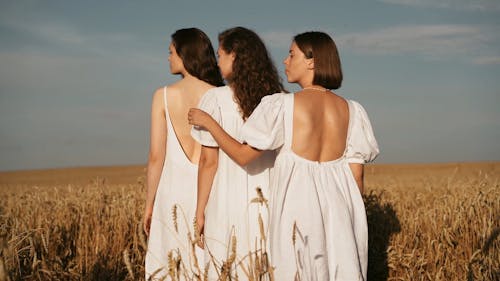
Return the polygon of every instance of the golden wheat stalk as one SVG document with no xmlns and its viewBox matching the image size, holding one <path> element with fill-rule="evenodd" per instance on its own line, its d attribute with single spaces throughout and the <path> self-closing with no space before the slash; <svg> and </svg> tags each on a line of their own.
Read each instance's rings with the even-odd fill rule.
<svg viewBox="0 0 500 281">
<path fill-rule="evenodd" d="M 500 227 L 500 162 L 479 164 L 419 165 L 367 165 L 366 170 L 365 193 L 364 197 L 369 227 L 369 255 L 368 280 L 413 280 L 417 275 L 419 280 L 466 280 L 470 277 L 474 280 L 496 280 L 500 266 L 500 239 L 491 235 Z M 13 176 L 0 172 L 0 197 L 2 201 L 0 213 L 0 234 L 5 236 L 5 245 L 0 259 L 5 271 L 3 278 L 14 280 L 38 279 L 47 280 L 83 280 L 96 268 L 109 275 L 111 279 L 130 278 L 123 256 L 123 250 L 127 248 L 136 279 L 140 279 L 144 272 L 144 259 L 146 238 L 140 224 L 144 202 L 144 180 L 135 181 L 136 177 L 123 181 L 127 175 L 120 169 L 119 184 L 113 184 L 118 180 L 92 181 L 95 175 L 87 177 L 78 172 L 51 172 L 40 181 L 35 174 L 26 173 L 16 181 L 32 180 L 29 184 L 5 183 Z M 208 269 L 220 273 L 221 266 L 220 261 L 207 260 L 209 266 L 202 264 L 202 280 L 208 280 Z M 239 267 L 248 270 L 249 256 L 234 261 Z M 70 175 L 75 180 L 67 184 L 56 183 L 54 179 L 60 179 Z M 195 280 L 195 276 L 182 274 L 181 281 Z M 257 193 L 254 203 L 266 205 Z M 191 269 L 186 261 L 186 266 L 181 265 L 180 271 Z M 257 254 L 264 256 L 264 243 L 261 248 Z M 269 263 L 268 272 L 274 272 L 273 266 Z M 266 274 L 265 278 L 273 279 L 273 274 Z M 294 243 L 299 244 L 299 231 Z M 265 270 L 263 257 L 260 267 Z M 240 270 L 240 280 L 245 278 Z M 256 259 L 252 250 L 252 259 Z"/>
<path fill-rule="evenodd" d="M 123 259 L 127 269 L 129 275 L 132 280 L 135 280 L 135 278 L 132 264 L 130 258 L 128 249 L 125 249 L 123 252 Z"/>
</svg>

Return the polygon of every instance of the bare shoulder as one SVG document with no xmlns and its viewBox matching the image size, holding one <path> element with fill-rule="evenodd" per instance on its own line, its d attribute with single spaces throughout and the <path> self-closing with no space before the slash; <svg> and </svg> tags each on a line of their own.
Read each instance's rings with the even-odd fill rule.
<svg viewBox="0 0 500 281">
<path fill-rule="evenodd" d="M 183 84 L 183 79 L 180 80 L 166 86 L 168 95 L 169 94 L 172 93 L 178 93 L 182 91 L 182 90 L 185 86 Z"/>
<path fill-rule="evenodd" d="M 341 96 L 333 92 L 331 92 L 328 96 L 331 101 L 334 102 L 341 104 L 347 104 L 347 100 Z"/>
<path fill-rule="evenodd" d="M 342 112 L 347 111 L 348 109 L 348 101 L 343 97 L 333 92 L 331 92 L 331 93 L 325 96 L 324 103 L 328 108 L 332 108 L 336 109 L 333 111 Z"/>
<path fill-rule="evenodd" d="M 202 81 L 200 82 L 202 82 L 200 86 L 200 87 L 202 90 L 202 91 L 206 92 L 213 89 L 217 88 L 217 87 L 210 84 L 206 82 Z"/>
<path fill-rule="evenodd" d="M 159 99 L 163 99 L 163 95 L 165 88 L 166 87 L 161 87 L 157 89 L 156 89 L 153 94 L 153 101 L 155 101 Z"/>
<path fill-rule="evenodd" d="M 164 108 L 164 93 L 166 86 L 158 88 L 154 91 L 152 99 L 152 107 L 155 108 L 159 110 Z"/>
<path fill-rule="evenodd" d="M 165 86 L 160 87 L 157 89 L 155 91 L 153 95 L 153 100 L 159 100 L 159 99 L 163 100 L 163 96 L 165 92 L 169 96 L 174 93 L 178 93 L 181 89 L 181 86 L 179 85 L 179 81 L 176 82 Z"/>
</svg>

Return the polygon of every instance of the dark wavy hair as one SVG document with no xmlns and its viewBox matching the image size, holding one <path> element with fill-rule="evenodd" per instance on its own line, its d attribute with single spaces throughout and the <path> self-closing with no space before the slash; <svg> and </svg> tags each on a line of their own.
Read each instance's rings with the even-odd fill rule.
<svg viewBox="0 0 500 281">
<path fill-rule="evenodd" d="M 210 84 L 216 86 L 220 86 L 224 85 L 222 77 L 219 70 L 212 45 L 207 35 L 199 29 L 195 28 L 188 28 L 184 29 L 180 29 L 171 35 L 172 43 L 177 53 L 182 60 L 186 71 L 193 76 Z"/>
<path fill-rule="evenodd" d="M 298 47 L 304 54 L 307 59 L 314 58 L 314 73 L 313 84 L 322 86 L 329 89 L 340 89 L 343 78 L 339 54 L 335 43 L 329 35 L 323 32 L 312 31 L 299 34 L 294 37 L 294 41 Z"/>
<path fill-rule="evenodd" d="M 284 88 L 275 66 L 261 38 L 253 31 L 243 27 L 233 27 L 219 34 L 219 47 L 223 49 L 226 53 L 233 53 L 235 56 L 232 66 L 232 73 L 227 79 L 233 90 L 238 104 L 242 113 L 242 117 L 245 121 L 261 101 L 262 97 L 279 92 L 284 92 Z"/>
</svg>

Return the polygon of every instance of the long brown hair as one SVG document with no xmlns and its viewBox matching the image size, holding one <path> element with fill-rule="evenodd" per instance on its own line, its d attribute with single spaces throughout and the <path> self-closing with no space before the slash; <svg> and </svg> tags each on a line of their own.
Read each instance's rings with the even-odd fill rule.
<svg viewBox="0 0 500 281">
<path fill-rule="evenodd" d="M 222 77 L 219 70 L 212 45 L 207 35 L 202 31 L 196 28 L 187 28 L 185 29 L 180 29 L 171 35 L 173 45 L 177 53 L 182 60 L 184 66 L 187 72 L 193 76 L 210 84 L 216 86 L 220 86 L 224 85 Z"/>
<path fill-rule="evenodd" d="M 261 38 L 253 31 L 243 27 L 234 27 L 219 34 L 219 46 L 227 53 L 233 53 L 235 56 L 232 66 L 232 73 L 227 79 L 234 92 L 236 100 L 242 112 L 242 117 L 246 120 L 261 101 L 262 97 L 279 92 L 283 92 L 284 88 L 275 66 Z"/>
<path fill-rule="evenodd" d="M 314 58 L 314 73 L 313 84 L 322 86 L 329 89 L 340 89 L 343 78 L 340 59 L 336 45 L 332 38 L 324 32 L 312 31 L 299 34 L 294 37 L 294 41 L 298 47 L 304 54 L 307 59 Z"/>
</svg>

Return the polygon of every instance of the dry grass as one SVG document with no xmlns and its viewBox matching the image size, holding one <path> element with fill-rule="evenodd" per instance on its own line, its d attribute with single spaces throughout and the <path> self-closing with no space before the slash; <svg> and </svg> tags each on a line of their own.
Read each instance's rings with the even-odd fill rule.
<svg viewBox="0 0 500 281">
<path fill-rule="evenodd" d="M 141 220 L 144 203 L 144 167 L 126 167 L 72 169 L 0 173 L 0 281 L 9 280 L 140 280 L 144 275 L 145 238 L 142 234 Z M 500 185 L 500 163 L 469 163 L 464 164 L 404 165 L 369 165 L 366 170 L 366 189 L 365 202 L 368 214 L 369 230 L 369 280 L 500 280 Z"/>
<path fill-rule="evenodd" d="M 372 166 L 367 169 L 368 185 L 365 203 L 368 211 L 369 233 L 369 276 L 371 280 L 500 280 L 500 241 L 498 234 L 500 227 L 500 163 L 473 163 L 468 164 L 402 165 L 397 166 L 385 165 Z"/>
<path fill-rule="evenodd" d="M 107 177 L 96 176 L 93 180 L 86 177 L 94 172 L 114 175 L 115 169 L 83 169 L 79 177 L 78 169 L 51 170 L 46 172 L 0 173 L 1 180 L 0 195 L 1 200 L 0 215 L 1 226 L 0 233 L 1 238 L 8 246 L 2 249 L 2 254 L 8 274 L 7 280 L 124 280 L 128 275 L 122 256 L 123 251 L 127 250 L 132 272 L 140 272 L 143 268 L 143 257 L 145 241 L 141 231 L 142 227 L 139 222 L 142 215 L 145 190 L 141 176 L 145 170 L 137 167 L 135 180 L 128 183 L 107 183 Z M 41 177 L 40 185 L 35 185 L 36 177 Z M 17 185 L 12 183 L 13 177 L 22 183 Z M 49 177 L 57 184 L 49 184 Z M 78 184 L 71 184 L 74 180 Z"/>
</svg>

